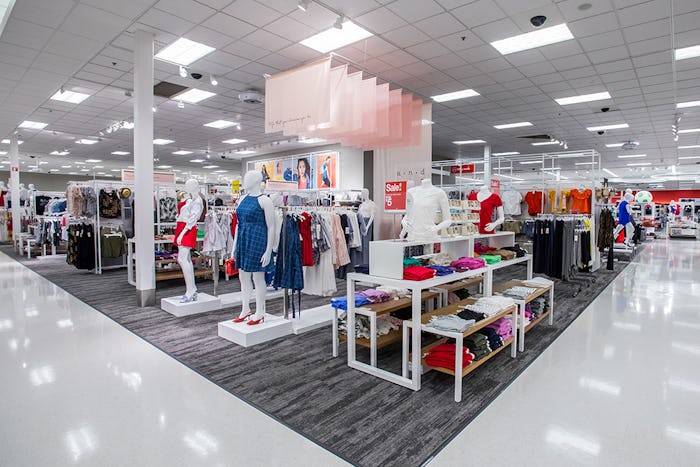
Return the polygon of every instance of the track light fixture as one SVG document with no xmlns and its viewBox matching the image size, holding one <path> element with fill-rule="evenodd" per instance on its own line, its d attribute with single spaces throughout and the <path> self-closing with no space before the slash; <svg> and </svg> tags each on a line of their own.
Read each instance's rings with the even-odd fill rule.
<svg viewBox="0 0 700 467">
<path fill-rule="evenodd" d="M 186 78 L 187 76 L 187 69 L 183 66 L 179 66 L 179 74 L 182 78 Z"/>
<path fill-rule="evenodd" d="M 335 22 L 333 26 L 333 27 L 337 29 L 341 29 L 343 28 L 343 24 L 345 20 L 345 17 L 342 15 L 340 15 Z"/>
<path fill-rule="evenodd" d="M 298 3 L 297 7 L 302 11 L 306 12 L 309 5 L 310 1 L 311 0 L 302 0 Z"/>
<path fill-rule="evenodd" d="M 210 75 L 210 82 L 212 86 L 216 86 L 218 85 L 218 81 L 214 75 Z"/>
</svg>

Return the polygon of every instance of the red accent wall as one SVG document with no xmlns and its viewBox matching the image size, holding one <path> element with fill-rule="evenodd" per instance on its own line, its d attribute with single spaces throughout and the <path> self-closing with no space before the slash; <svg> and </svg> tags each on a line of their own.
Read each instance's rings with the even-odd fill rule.
<svg viewBox="0 0 700 467">
<path fill-rule="evenodd" d="M 654 191 L 650 190 L 650 192 L 653 196 L 653 202 L 658 203 L 668 204 L 672 200 L 677 201 L 682 198 L 700 198 L 700 190 L 662 190 Z"/>
</svg>

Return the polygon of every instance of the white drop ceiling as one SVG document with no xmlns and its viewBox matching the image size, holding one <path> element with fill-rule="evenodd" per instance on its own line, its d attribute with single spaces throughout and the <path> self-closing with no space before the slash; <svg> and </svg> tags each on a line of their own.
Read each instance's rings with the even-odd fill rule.
<svg viewBox="0 0 700 467">
<path fill-rule="evenodd" d="M 700 133 L 682 134 L 676 143 L 670 130 L 677 114 L 682 116 L 679 128 L 700 128 L 700 108 L 675 109 L 676 102 L 700 100 L 700 57 L 677 62 L 674 76 L 671 49 L 700 44 L 700 1 L 673 0 L 675 36 L 671 37 L 670 0 L 327 0 L 312 2 L 305 13 L 297 8 L 297 0 L 16 0 L 0 38 L 0 134 L 5 139 L 24 120 L 49 123 L 43 131 L 21 129 L 23 159 L 32 154 L 44 161 L 41 170 L 75 171 L 60 168 L 90 158 L 102 159 L 105 173 L 131 164 L 131 156 L 114 156 L 111 151 L 132 151 L 132 131 L 123 129 L 103 136 L 98 145 L 75 145 L 75 139 L 92 137 L 116 122 L 132 119 L 133 99 L 124 93 L 133 87 L 133 32 L 142 28 L 156 34 L 156 52 L 182 36 L 218 49 L 191 65 L 190 70 L 205 75 L 200 81 L 179 77 L 177 65 L 155 61 L 156 83 L 163 80 L 218 93 L 216 97 L 179 109 L 176 102 L 158 98 L 154 137 L 175 140 L 173 144 L 154 147 L 158 165 L 171 165 L 184 173 L 206 174 L 202 163 L 188 162 L 209 152 L 226 177 L 239 171 L 240 162 L 220 159 L 219 152 L 259 146 L 259 154 L 304 147 L 277 134 L 264 134 L 262 105 L 240 103 L 236 95 L 249 89 L 264 90 L 264 75 L 289 69 L 322 56 L 298 42 L 332 26 L 340 12 L 375 36 L 335 51 L 360 65 L 369 74 L 425 97 L 470 88 L 479 92 L 479 97 L 434 104 L 433 146 L 436 157 L 459 158 L 479 155 L 480 146 L 456 146 L 451 141 L 479 139 L 488 141 L 493 152 L 538 152 L 521 135 L 546 134 L 567 142 L 570 150 L 597 149 L 603 156 L 603 166 L 620 175 L 639 177 L 669 171 L 666 167 L 681 162 L 675 171 L 693 179 L 699 160 L 677 158 L 700 154 L 700 150 L 679 150 L 677 146 L 699 144 Z M 549 27 L 565 21 L 576 39 L 504 56 L 488 43 L 533 30 L 528 18 L 536 14 L 547 15 Z M 629 140 L 641 142 L 634 153 L 645 153 L 652 167 L 628 167 L 621 151 L 604 146 Z M 609 91 L 611 100 L 560 106 L 553 99 Z M 49 99 L 62 87 L 66 89 L 92 95 L 79 105 Z M 599 135 L 585 128 L 623 122 L 630 127 Z M 220 130 L 202 125 L 220 119 L 240 122 L 241 127 Z M 529 121 L 532 127 L 497 130 L 493 125 Z M 234 137 L 248 141 L 234 146 L 222 142 Z M 68 156 L 49 156 L 52 151 L 70 150 Z M 171 155 L 179 149 L 193 151 L 193 155 Z M 214 88 L 207 77 L 215 75 L 219 84 Z"/>
</svg>

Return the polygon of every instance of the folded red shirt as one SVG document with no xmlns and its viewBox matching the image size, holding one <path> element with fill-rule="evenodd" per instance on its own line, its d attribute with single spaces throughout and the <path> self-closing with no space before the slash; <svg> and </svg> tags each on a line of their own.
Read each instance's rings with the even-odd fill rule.
<svg viewBox="0 0 700 467">
<path fill-rule="evenodd" d="M 428 279 L 432 278 L 436 276 L 436 271 L 430 268 L 419 266 L 408 266 L 410 267 L 404 268 L 403 277 L 404 280 L 408 280 L 419 281 Z"/>
<path fill-rule="evenodd" d="M 430 366 L 451 369 L 455 368 L 455 344 L 440 344 L 429 351 L 425 358 L 426 363 Z M 474 359 L 474 355 L 470 353 L 468 347 L 463 347 L 462 350 L 463 353 L 462 358 L 463 359 L 462 366 L 464 368 L 470 365 Z"/>
</svg>

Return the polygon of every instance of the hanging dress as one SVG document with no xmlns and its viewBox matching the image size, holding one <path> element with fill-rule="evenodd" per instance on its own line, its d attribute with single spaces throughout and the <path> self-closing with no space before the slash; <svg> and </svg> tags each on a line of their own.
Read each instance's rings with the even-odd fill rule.
<svg viewBox="0 0 700 467">
<path fill-rule="evenodd" d="M 236 211 L 237 219 L 237 236 L 235 252 L 235 261 L 237 268 L 246 272 L 265 272 L 272 264 L 272 260 L 267 267 L 262 267 L 261 260 L 267 246 L 268 228 L 266 223 L 264 210 L 260 205 L 258 199 L 261 195 L 255 196 L 247 195 L 240 203 Z"/>
</svg>

